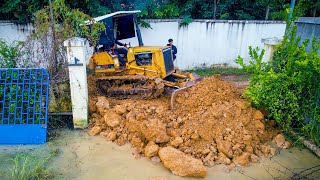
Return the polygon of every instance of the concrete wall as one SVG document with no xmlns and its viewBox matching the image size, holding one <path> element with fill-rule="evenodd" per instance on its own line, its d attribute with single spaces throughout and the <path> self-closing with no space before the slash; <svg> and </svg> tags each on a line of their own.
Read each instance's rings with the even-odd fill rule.
<svg viewBox="0 0 320 180">
<path fill-rule="evenodd" d="M 311 39 L 309 40 L 312 41 L 312 39 L 315 35 L 319 40 L 320 36 L 320 17 L 316 18 L 308 17 L 301 17 L 303 18 L 299 18 L 299 20 L 295 22 L 297 26 L 297 36 L 301 36 L 302 43 L 305 39 Z M 312 42 L 310 42 L 307 48 L 308 51 L 312 50 L 311 49 L 311 43 Z M 320 55 L 320 48 L 318 51 Z"/>
<path fill-rule="evenodd" d="M 34 29 L 31 23 L 25 24 L 18 24 L 8 21 L 0 21 L 0 38 L 4 39 L 9 42 L 18 41 L 22 41 L 26 40 L 27 37 Z"/>
<path fill-rule="evenodd" d="M 237 66 L 234 62 L 238 55 L 243 57 L 248 60 L 248 46 L 259 47 L 262 49 L 265 45 L 260 41 L 263 39 L 272 37 L 281 38 L 284 34 L 286 25 L 284 22 L 272 21 L 242 21 L 196 20 L 188 25 L 187 27 L 179 27 L 179 22 L 176 20 L 148 20 L 152 28 L 153 29 L 148 29 L 142 28 L 141 30 L 143 37 L 144 45 L 166 45 L 168 39 L 172 38 L 178 49 L 177 60 L 177 65 L 182 69 L 187 69 L 204 65 L 223 64 L 227 64 L 231 66 Z M 131 44 L 137 45 L 137 41 L 132 39 L 125 42 L 131 42 Z"/>
<path fill-rule="evenodd" d="M 152 29 L 141 28 L 143 39 L 145 45 L 166 45 L 169 38 L 172 38 L 178 50 L 176 65 L 182 69 L 187 69 L 197 67 L 204 65 L 208 66 L 216 64 L 227 64 L 231 66 L 237 66 L 234 62 L 238 55 L 243 57 L 248 60 L 248 46 L 264 48 L 264 44 L 260 41 L 265 38 L 275 37 L 280 38 L 284 35 L 286 23 L 277 21 L 233 21 L 211 20 L 195 20 L 186 27 L 179 27 L 179 20 L 147 20 L 150 24 Z M 32 31 L 32 25 L 27 25 L 23 26 L 5 22 L 0 22 L 0 38 L 4 38 L 10 41 L 15 40 L 24 40 L 28 34 Z M 130 42 L 132 46 L 138 45 L 137 39 L 132 38 L 121 42 Z"/>
</svg>

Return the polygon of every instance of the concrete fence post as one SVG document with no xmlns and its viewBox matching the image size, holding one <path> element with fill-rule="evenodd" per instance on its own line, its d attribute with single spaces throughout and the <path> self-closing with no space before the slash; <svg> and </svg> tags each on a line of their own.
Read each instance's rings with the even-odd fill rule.
<svg viewBox="0 0 320 180">
<path fill-rule="evenodd" d="M 264 43 L 264 47 L 265 53 L 263 58 L 263 62 L 267 62 L 273 59 L 273 54 L 276 49 L 276 45 L 278 45 L 280 43 L 281 39 L 274 37 L 272 38 L 268 38 L 262 39 L 262 43 Z"/>
<path fill-rule="evenodd" d="M 69 71 L 70 88 L 71 94 L 72 106 L 73 120 L 74 128 L 86 128 L 88 124 L 88 93 L 87 76 L 86 67 L 87 59 L 86 50 L 89 45 L 88 41 L 86 39 L 75 37 L 77 38 L 72 38 L 65 41 L 64 45 L 67 49 L 67 64 Z"/>
</svg>

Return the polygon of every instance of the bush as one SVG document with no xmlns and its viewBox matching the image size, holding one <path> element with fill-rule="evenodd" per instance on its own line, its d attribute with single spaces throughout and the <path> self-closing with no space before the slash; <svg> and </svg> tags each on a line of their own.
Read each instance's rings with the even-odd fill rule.
<svg viewBox="0 0 320 180">
<path fill-rule="evenodd" d="M 21 54 L 21 50 L 23 43 L 19 41 L 15 41 L 11 43 L 6 42 L 4 39 L 0 39 L 0 68 L 15 68 L 17 65 L 18 58 Z"/>
<path fill-rule="evenodd" d="M 267 109 L 269 118 L 273 118 L 286 130 L 293 128 L 297 128 L 301 130 L 319 144 L 320 138 L 319 137 L 320 111 L 319 103 L 320 97 L 320 57 L 317 52 L 320 46 L 320 40 L 314 37 L 312 41 L 312 48 L 310 52 L 306 52 L 306 48 L 309 43 L 308 39 L 301 43 L 301 38 L 296 36 L 296 27 L 293 27 L 284 37 L 283 41 L 275 48 L 277 49 L 274 53 L 273 60 L 266 63 L 261 61 L 265 50 L 254 49 L 249 46 L 249 54 L 251 58 L 248 65 L 244 63 L 243 58 L 239 57 L 235 61 L 250 73 L 250 85 L 246 90 L 244 95 L 251 99 L 253 106 L 260 108 Z"/>
<path fill-rule="evenodd" d="M 179 26 L 179 27 L 188 26 L 191 22 L 192 24 L 193 19 L 188 16 L 184 16 L 182 20 L 180 21 Z"/>
</svg>

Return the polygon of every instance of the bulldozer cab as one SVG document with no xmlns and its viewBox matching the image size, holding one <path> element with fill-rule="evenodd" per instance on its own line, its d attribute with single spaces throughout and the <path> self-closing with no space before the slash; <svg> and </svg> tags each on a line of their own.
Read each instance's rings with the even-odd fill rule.
<svg viewBox="0 0 320 180">
<path fill-rule="evenodd" d="M 94 18 L 94 20 L 98 22 L 102 22 L 105 26 L 105 31 L 100 32 L 100 36 L 98 46 L 101 45 L 107 48 L 111 48 L 117 40 L 122 40 L 137 37 L 138 39 L 139 46 L 143 46 L 142 38 L 139 27 L 137 21 L 136 13 L 142 12 L 138 10 L 134 10 L 136 11 L 120 11 L 105 15 Z"/>
</svg>

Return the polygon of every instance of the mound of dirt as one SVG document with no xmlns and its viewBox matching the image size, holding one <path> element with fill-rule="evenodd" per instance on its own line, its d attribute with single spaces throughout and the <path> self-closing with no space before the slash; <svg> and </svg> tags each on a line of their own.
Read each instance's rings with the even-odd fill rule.
<svg viewBox="0 0 320 180">
<path fill-rule="evenodd" d="M 220 75 L 215 75 L 204 79 L 177 97 L 174 111 L 170 110 L 169 105 L 169 98 L 165 97 L 151 100 L 119 100 L 96 97 L 96 93 L 90 93 L 90 107 L 92 129 L 90 134 L 95 134 L 101 131 L 100 135 L 105 136 L 107 140 L 112 141 L 120 145 L 130 142 L 133 146 L 137 148 L 138 155 L 145 155 L 150 158 L 154 157 L 158 160 L 158 149 L 169 146 L 173 147 L 187 155 L 202 161 L 205 166 L 212 166 L 216 164 L 225 164 L 233 167 L 237 164 L 244 166 L 248 166 L 250 162 L 257 162 L 258 157 L 267 156 L 275 150 L 265 143 L 273 138 L 278 133 L 270 126 L 265 124 L 264 119 L 264 115 L 258 110 L 251 107 L 250 103 L 241 98 L 241 95 L 236 87 L 232 83 L 221 80 Z M 102 107 L 103 103 L 107 106 Z"/>
</svg>

